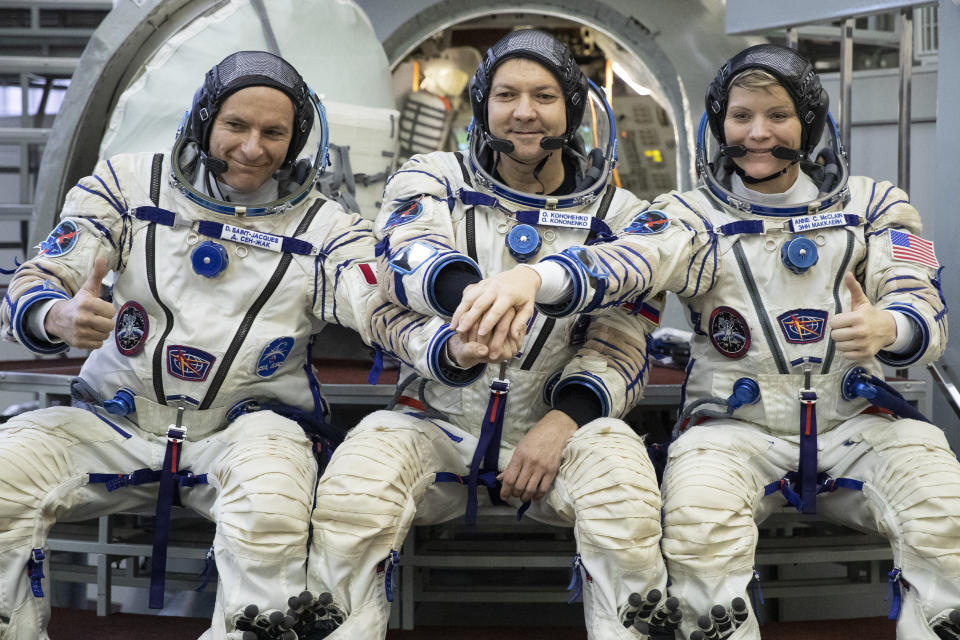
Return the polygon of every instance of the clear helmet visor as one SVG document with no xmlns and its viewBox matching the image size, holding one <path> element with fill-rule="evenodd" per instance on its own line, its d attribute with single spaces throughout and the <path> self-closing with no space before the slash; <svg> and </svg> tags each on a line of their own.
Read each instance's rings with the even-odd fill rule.
<svg viewBox="0 0 960 640">
<path fill-rule="evenodd" d="M 819 192 L 816 198 L 805 202 L 780 205 L 762 204 L 750 201 L 746 195 L 734 194 L 731 189 L 732 177 L 734 173 L 734 160 L 722 155 L 719 144 L 710 131 L 706 115 L 702 117 L 698 128 L 696 152 L 697 171 L 706 186 L 714 196 L 726 204 L 742 210 L 765 215 L 787 216 L 818 212 L 847 201 L 849 194 L 847 183 L 849 177 L 846 156 L 835 121 L 828 112 L 821 138 L 808 158 L 799 160 L 800 170 L 808 176 L 818 188 Z"/>
<path fill-rule="evenodd" d="M 308 89 L 314 112 L 313 124 L 306 141 L 295 160 L 283 163 L 272 175 L 263 175 L 264 182 L 258 188 L 234 189 L 224 177 L 221 169 L 230 165 L 217 166 L 218 159 L 210 160 L 186 134 L 186 113 L 178 129 L 172 153 L 170 183 L 187 198 L 205 209 L 222 214 L 240 216 L 260 216 L 281 213 L 306 198 L 328 165 L 329 131 L 324 107 L 315 93 Z M 260 175 L 252 181 L 259 182 Z"/>
<path fill-rule="evenodd" d="M 607 186 L 616 160 L 616 133 L 612 111 L 601 91 L 593 82 L 589 82 L 589 88 L 583 117 L 571 140 L 564 143 L 562 149 L 565 171 L 573 170 L 577 175 L 573 192 L 554 195 L 535 194 L 515 189 L 503 182 L 495 168 L 499 154 L 491 149 L 476 123 L 471 123 L 469 138 L 469 156 L 471 167 L 481 183 L 500 197 L 523 206 L 543 208 L 563 208 L 580 207 L 597 198 Z"/>
</svg>

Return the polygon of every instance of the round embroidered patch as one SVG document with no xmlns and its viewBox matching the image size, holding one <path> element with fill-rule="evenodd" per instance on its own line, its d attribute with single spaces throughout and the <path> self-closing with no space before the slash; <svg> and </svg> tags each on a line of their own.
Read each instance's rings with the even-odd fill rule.
<svg viewBox="0 0 960 640">
<path fill-rule="evenodd" d="M 133 356 L 141 350 L 146 342 L 149 325 L 148 314 L 140 304 L 134 301 L 128 301 L 122 306 L 117 315 L 115 327 L 115 342 L 120 353 L 126 356 Z"/>
<path fill-rule="evenodd" d="M 411 222 L 418 218 L 423 213 L 423 206 L 419 199 L 403 202 L 397 209 L 392 212 L 384 225 L 384 230 L 397 226 Z"/>
<path fill-rule="evenodd" d="M 723 356 L 731 358 L 739 358 L 746 354 L 750 345 L 750 332 L 747 323 L 741 314 L 732 308 L 723 306 L 717 308 L 711 313 L 710 322 L 710 338 L 713 345 Z"/>
<path fill-rule="evenodd" d="M 39 246 L 39 256 L 45 256 L 49 257 L 65 255 L 75 247 L 80 233 L 80 231 L 76 223 L 71 220 L 65 220 L 59 224 Z"/>
<path fill-rule="evenodd" d="M 293 348 L 294 340 L 292 337 L 282 337 L 273 341 L 264 348 L 257 363 L 257 375 L 264 378 L 272 376 L 287 358 Z"/>
<path fill-rule="evenodd" d="M 631 234 L 653 234 L 663 232 L 669 225 L 670 221 L 668 216 L 660 210 L 646 210 L 637 215 L 630 224 L 624 229 L 624 233 Z"/>
</svg>

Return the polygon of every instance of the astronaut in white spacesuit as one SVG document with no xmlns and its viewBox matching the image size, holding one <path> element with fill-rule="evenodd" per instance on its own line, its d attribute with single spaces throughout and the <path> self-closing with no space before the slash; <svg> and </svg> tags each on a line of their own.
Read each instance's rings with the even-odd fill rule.
<svg viewBox="0 0 960 640">
<path fill-rule="evenodd" d="M 328 133 L 322 105 L 291 64 L 267 52 L 245 51 L 228 56 L 208 72 L 179 131 L 171 154 L 123 154 L 102 162 L 68 194 L 59 225 L 41 245 L 38 255 L 16 269 L 2 307 L 2 333 L 36 353 L 51 354 L 73 347 L 93 349 L 73 387 L 76 407 L 55 407 L 19 415 L 0 430 L 0 639 L 13 640 L 45 639 L 50 607 L 44 568 L 46 536 L 54 521 L 84 519 L 118 511 L 156 506 L 157 519 L 150 606 L 161 608 L 170 505 L 183 504 L 217 521 L 213 548 L 220 580 L 209 639 L 278 637 L 283 629 L 249 630 L 269 622 L 237 614 L 251 602 L 263 610 L 288 608 L 287 597 L 304 591 L 310 515 L 319 466 L 324 461 L 327 407 L 308 361 L 312 337 L 328 321 L 356 329 L 365 340 L 390 341 L 370 334 L 369 320 L 388 310 L 377 288 L 372 225 L 319 196 L 314 182 L 326 163 Z M 297 628 L 301 638 L 322 638 L 337 622 L 326 612 L 316 629 Z M 101 281 L 109 268 L 116 273 L 111 302 L 101 299 Z"/>
<path fill-rule="evenodd" d="M 573 589 L 582 591 L 589 639 L 648 638 L 651 622 L 668 623 L 664 567 L 659 549 L 660 505 L 655 474 L 641 439 L 620 419 L 639 399 L 647 376 L 646 333 L 657 324 L 660 300 L 652 298 L 593 317 L 555 320 L 539 314 L 523 329 L 497 339 L 509 345 L 486 354 L 497 366 L 438 370 L 447 357 L 422 363 L 406 360 L 399 411 L 379 411 L 365 418 L 337 449 L 318 488 L 310 569 L 311 589 L 330 592 L 349 617 L 330 638 L 377 639 L 385 637 L 393 574 L 409 526 L 464 517 L 469 524 L 477 518 L 478 490 L 496 503 L 507 502 L 537 520 L 573 527 L 579 551 L 574 560 Z M 388 181 L 378 222 L 380 281 L 390 299 L 420 313 L 449 318 L 465 286 L 481 277 L 602 236 L 628 223 L 643 206 L 640 200 L 610 184 L 615 138 L 612 117 L 606 102 L 580 71 L 567 48 L 544 32 L 527 30 L 510 33 L 490 49 L 470 85 L 474 113 L 469 154 L 438 152 L 414 156 Z M 595 123 L 585 143 L 578 131 L 581 120 Z"/>
<path fill-rule="evenodd" d="M 663 485 L 664 519 L 663 550 L 671 581 L 670 592 L 685 608 L 683 637 L 759 639 L 759 626 L 746 605 L 746 590 L 755 574 L 752 565 L 759 521 L 786 500 L 804 513 L 816 511 L 840 523 L 885 535 L 892 545 L 895 567 L 890 576 L 899 639 L 960 638 L 960 467 L 941 430 L 929 423 L 882 381 L 880 363 L 901 367 L 936 360 L 947 340 L 946 308 L 940 292 L 940 268 L 931 243 L 920 237 L 921 219 L 904 192 L 889 183 L 848 175 L 834 125 L 827 112 L 828 99 L 810 62 L 791 49 L 761 44 L 744 50 L 726 62 L 709 88 L 698 138 L 698 167 L 704 183 L 698 190 L 663 195 L 619 232 L 615 242 L 571 249 L 543 260 L 540 274 L 516 269 L 471 288 L 452 321 L 458 331 L 489 335 L 503 309 L 522 308 L 536 297 L 540 311 L 556 317 L 608 308 L 639 296 L 674 290 L 686 306 L 694 332 L 679 437 L 671 446 Z M 552 290 L 537 293 L 541 278 Z M 523 310 L 512 321 L 524 322 Z"/>
</svg>

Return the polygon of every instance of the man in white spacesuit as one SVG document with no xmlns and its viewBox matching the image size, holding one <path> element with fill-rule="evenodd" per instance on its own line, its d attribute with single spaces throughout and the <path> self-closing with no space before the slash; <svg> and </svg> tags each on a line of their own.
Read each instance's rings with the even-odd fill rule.
<svg viewBox="0 0 960 640">
<path fill-rule="evenodd" d="M 377 289 L 372 224 L 319 197 L 314 182 L 326 163 L 328 133 L 322 105 L 291 64 L 267 52 L 246 51 L 230 55 L 208 72 L 181 127 L 171 154 L 124 154 L 102 162 L 68 194 L 59 225 L 41 245 L 39 255 L 17 268 L 2 306 L 2 333 L 37 353 L 50 354 L 74 347 L 93 349 L 74 385 L 75 407 L 53 407 L 10 419 L 0 432 L 0 639 L 13 640 L 45 638 L 50 606 L 44 574 L 45 538 L 54 521 L 83 519 L 123 510 L 157 507 L 150 606 L 161 608 L 170 505 L 183 504 L 217 521 L 214 551 L 220 579 L 209 639 L 279 637 L 286 628 L 256 615 L 251 603 L 261 610 L 287 610 L 287 597 L 305 590 L 310 516 L 319 466 L 325 459 L 327 407 L 308 361 L 312 337 L 328 321 L 356 329 L 366 341 L 390 342 L 370 332 L 368 321 L 390 311 Z M 301 638 L 323 638 L 337 622 L 335 611 L 309 606 L 305 595 L 295 629 Z M 101 299 L 101 281 L 109 268 L 116 273 L 111 302 Z M 440 320 L 422 323 L 422 331 L 439 330 Z"/>
<path fill-rule="evenodd" d="M 679 438 L 671 445 L 663 487 L 664 517 L 663 550 L 671 580 L 670 593 L 682 600 L 685 638 L 759 639 L 759 627 L 745 603 L 757 538 L 756 523 L 786 500 L 803 512 L 819 512 L 832 520 L 885 535 L 891 541 L 896 569 L 890 574 L 899 639 L 960 638 L 960 467 L 943 434 L 883 383 L 880 363 L 901 367 L 937 359 L 947 339 L 946 307 L 940 293 L 940 268 L 931 243 L 919 237 L 921 220 L 904 193 L 892 184 L 848 175 L 824 92 L 811 63 L 791 49 L 759 44 L 728 60 L 708 89 L 698 140 L 698 165 L 704 185 L 695 191 L 662 195 L 607 244 L 572 248 L 544 260 L 539 275 L 517 269 L 471 288 L 452 322 L 459 331 L 489 335 L 503 309 L 522 308 L 536 297 L 540 311 L 558 317 L 606 308 L 640 296 L 674 290 L 686 305 L 694 332 Z M 537 292 L 541 279 L 553 289 Z M 711 154 L 707 126 L 715 138 Z M 522 310 L 512 321 L 524 322 Z"/>
<path fill-rule="evenodd" d="M 477 518 L 479 491 L 540 521 L 574 527 L 579 552 L 574 560 L 574 588 L 582 591 L 589 639 L 648 638 L 651 620 L 665 627 L 671 612 L 664 595 L 665 573 L 659 550 L 660 506 L 655 474 L 641 439 L 620 419 L 639 399 L 647 376 L 646 335 L 659 318 L 659 301 L 651 298 L 592 318 L 555 320 L 539 315 L 520 331 L 498 337 L 498 349 L 487 356 L 499 366 L 465 368 L 438 376 L 437 362 L 411 363 L 416 372 L 403 382 L 402 411 L 379 411 L 365 418 L 338 448 L 318 489 L 310 572 L 312 590 L 329 591 L 349 617 L 330 638 L 379 639 L 386 634 L 391 582 L 402 543 L 411 525 L 442 522 L 465 514 L 469 524 Z M 378 228 L 381 284 L 391 299 L 418 312 L 449 318 L 465 286 L 487 275 L 603 235 L 628 223 L 642 203 L 610 183 L 615 141 L 611 112 L 596 88 L 589 84 L 566 47 L 547 34 L 529 30 L 510 33 L 490 49 L 470 85 L 474 115 L 468 157 L 443 151 L 413 157 L 387 182 Z M 586 108 L 599 125 L 591 131 L 589 155 L 578 130 Z M 407 339 L 406 349 L 416 355 L 416 343 Z"/>
</svg>

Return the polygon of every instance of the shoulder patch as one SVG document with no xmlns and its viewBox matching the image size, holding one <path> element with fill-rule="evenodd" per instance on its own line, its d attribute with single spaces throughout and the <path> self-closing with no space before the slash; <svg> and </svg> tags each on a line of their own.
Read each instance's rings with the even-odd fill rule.
<svg viewBox="0 0 960 640">
<path fill-rule="evenodd" d="M 417 198 L 402 203 L 392 212 L 384 225 L 383 229 L 385 230 L 414 221 L 423 214 L 423 206 L 421 202 L 421 198 Z"/>
<path fill-rule="evenodd" d="M 39 246 L 39 252 L 38 256 L 46 256 L 51 257 L 64 255 L 68 253 L 75 247 L 80 234 L 80 230 L 77 224 L 71 220 L 65 220 L 59 224 Z"/>
<path fill-rule="evenodd" d="M 940 266 L 934 252 L 934 243 L 923 239 L 908 232 L 891 229 L 889 232 L 891 257 L 897 260 L 918 263 L 938 270 Z"/>
<path fill-rule="evenodd" d="M 622 231 L 627 234 L 655 234 L 663 231 L 670 225 L 670 220 L 668 216 L 660 210 L 652 209 L 648 209 L 638 214 L 628 226 Z"/>
</svg>

